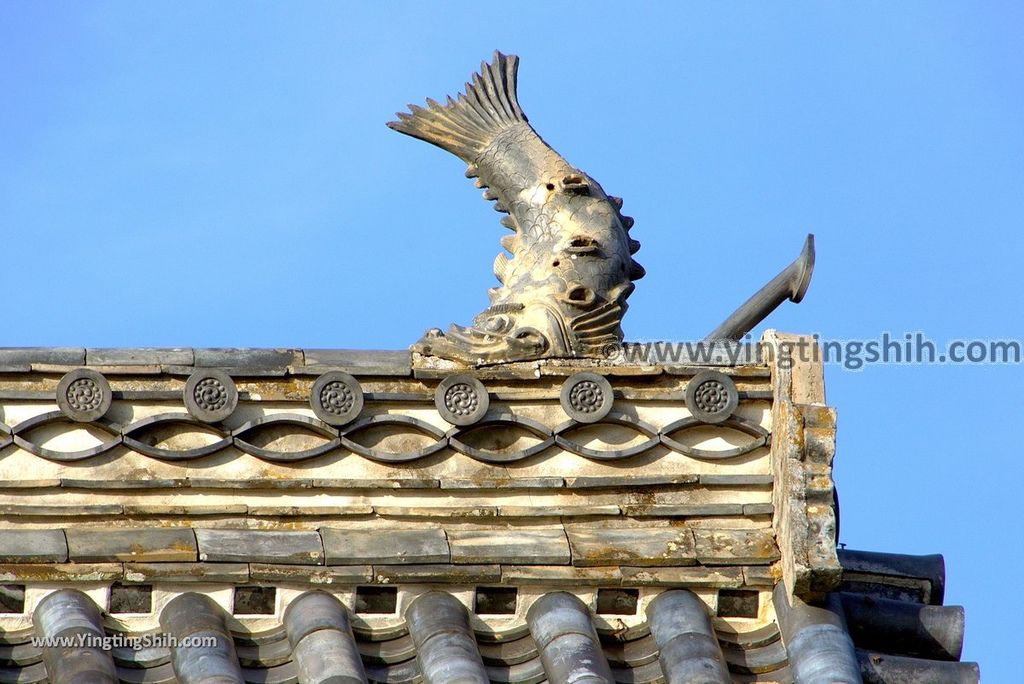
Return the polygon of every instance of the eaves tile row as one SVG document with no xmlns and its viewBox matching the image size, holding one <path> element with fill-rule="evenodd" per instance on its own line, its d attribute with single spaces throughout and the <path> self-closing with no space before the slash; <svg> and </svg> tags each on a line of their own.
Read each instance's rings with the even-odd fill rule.
<svg viewBox="0 0 1024 684">
<path fill-rule="evenodd" d="M 909 682 L 976 684 L 980 678 L 977 664 L 959 662 L 963 643 L 963 609 L 944 605 L 933 589 L 945 585 L 941 558 L 848 551 L 842 554 L 844 569 L 858 577 L 817 605 L 795 604 L 780 611 L 779 621 L 748 632 L 715 629 L 704 602 L 685 589 L 675 588 L 659 593 L 645 605 L 644 621 L 626 631 L 601 629 L 591 606 L 570 591 L 547 591 L 532 600 L 523 623 L 499 637 L 477 629 L 466 604 L 440 587 L 421 593 L 402 610 L 402 621 L 384 632 L 366 632 L 336 595 L 319 590 L 299 593 L 284 606 L 279 628 L 254 636 L 235 632 L 234 623 L 221 604 L 199 591 L 184 591 L 159 608 L 161 631 L 178 639 L 178 645 L 105 650 L 81 644 L 63 648 L 39 648 L 29 637 L 60 635 L 73 625 L 76 632 L 99 638 L 109 636 L 101 609 L 87 594 L 65 587 L 46 596 L 34 608 L 31 631 L 23 631 L 0 644 L 0 680 L 28 683 L 117 682 L 175 683 L 382 684 L 429 682 L 437 684 L 569 684 L 650 684 L 699 681 L 708 684 L 819 682 L 902 684 Z M 920 584 L 933 590 L 900 599 L 891 598 L 890 591 Z M 183 644 L 189 634 L 211 635 L 210 641 Z"/>
</svg>

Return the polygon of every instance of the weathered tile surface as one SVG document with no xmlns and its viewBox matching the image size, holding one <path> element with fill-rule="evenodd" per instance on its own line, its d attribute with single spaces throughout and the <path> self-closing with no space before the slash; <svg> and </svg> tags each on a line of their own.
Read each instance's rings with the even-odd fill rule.
<svg viewBox="0 0 1024 684">
<path fill-rule="evenodd" d="M 620 506 L 612 504 L 595 504 L 591 505 L 579 504 L 566 504 L 551 506 L 529 506 L 523 505 L 498 507 L 498 515 L 505 517 L 538 517 L 561 516 L 571 517 L 578 516 L 618 516 L 622 511 Z"/>
<path fill-rule="evenodd" d="M 451 549 L 451 559 L 454 564 L 484 563 L 569 564 L 571 558 L 568 541 L 563 530 L 559 529 L 547 530 L 526 530 L 518 528 L 474 531 L 462 530 L 448 530 L 448 538 Z"/>
<path fill-rule="evenodd" d="M 455 478 L 444 478 L 440 480 L 440 488 L 445 489 L 500 489 L 519 488 L 557 489 L 563 487 L 565 481 L 560 477 L 514 477 L 510 476 L 503 478 L 473 478 L 469 479 Z"/>
<path fill-rule="evenodd" d="M 68 561 L 68 549 L 64 532 L 58 529 L 44 530 L 8 530 L 0 530 L 0 563 L 17 563 L 21 562 L 34 563 L 62 563 Z"/>
<path fill-rule="evenodd" d="M 747 530 L 732 530 L 698 529 L 694 530 L 697 558 L 701 563 L 722 565 L 739 564 L 767 564 L 779 559 L 779 551 L 775 543 L 774 536 L 770 529 Z"/>
<path fill-rule="evenodd" d="M 196 534 L 199 546 L 199 557 L 200 561 L 221 562 L 253 562 L 310 565 L 322 563 L 324 555 L 320 537 L 316 532 L 308 531 L 217 530 L 206 529 L 197 529 Z"/>
<path fill-rule="evenodd" d="M 25 347 L 23 348 L 0 348 L 0 365 L 9 366 L 29 366 L 33 364 L 44 364 L 70 366 L 81 366 L 85 364 L 86 358 L 86 349 L 79 347 Z"/>
<path fill-rule="evenodd" d="M 572 554 L 572 564 L 578 566 L 624 565 L 648 566 L 695 565 L 696 555 L 693 534 L 688 528 L 575 529 L 570 527 L 567 532 Z"/>
<path fill-rule="evenodd" d="M 622 506 L 623 515 L 630 516 L 677 517 L 700 516 L 737 516 L 743 514 L 743 505 L 739 503 L 699 503 L 695 504 L 631 504 Z"/>
<path fill-rule="evenodd" d="M 498 508 L 494 506 L 481 506 L 472 505 L 448 506 L 437 506 L 429 507 L 420 505 L 413 506 L 375 505 L 374 509 L 380 516 L 407 517 L 418 517 L 425 516 L 429 517 L 460 518 L 491 518 L 498 515 Z"/>
<path fill-rule="evenodd" d="M 461 565 L 431 564 L 429 565 L 373 565 L 374 581 L 378 583 L 439 583 L 451 585 L 468 584 L 483 582 L 499 582 L 501 578 L 501 565 Z"/>
<path fill-rule="evenodd" d="M 763 587 L 772 588 L 781 578 L 781 565 L 777 563 L 776 564 L 765 566 L 743 566 L 744 582 L 745 586 Z"/>
<path fill-rule="evenodd" d="M 164 364 L 171 365 L 192 365 L 194 356 L 192 348 L 91 348 L 86 350 L 86 362 L 91 366 L 148 366 Z"/>
<path fill-rule="evenodd" d="M 701 484 L 710 485 L 742 486 L 761 485 L 772 485 L 774 478 L 772 474 L 750 474 L 710 473 L 708 474 L 700 474 L 699 479 Z"/>
<path fill-rule="evenodd" d="M 235 584 L 249 582 L 249 566 L 245 563 L 207 563 L 165 562 L 163 563 L 126 563 L 124 567 L 124 576 L 126 580 L 134 582 L 146 582 L 162 580 L 170 582 L 223 582 Z"/>
<path fill-rule="evenodd" d="M 619 566 L 592 567 L 552 566 L 502 565 L 502 582 L 510 584 L 569 584 L 573 586 L 590 585 L 612 586 L 620 584 L 623 578 Z"/>
<path fill-rule="evenodd" d="M 406 351 L 313 349 L 304 349 L 304 354 L 306 370 L 325 371 L 331 368 L 342 369 L 354 375 L 386 375 L 409 376 L 412 371 L 411 353 Z"/>
<path fill-rule="evenodd" d="M 128 561 L 169 562 L 178 561 L 182 562 L 195 561 L 197 557 L 197 547 L 194 532 L 189 528 L 157 529 L 153 528 L 145 529 L 120 528 L 116 529 L 86 529 L 70 528 L 66 531 L 69 559 L 75 562 Z"/>
<path fill-rule="evenodd" d="M 70 519 L 87 515 L 92 516 L 121 515 L 123 508 L 120 504 L 58 504 L 54 505 L 44 504 L 18 504 L 0 504 L 0 514 L 14 516 L 51 516 L 64 519 Z"/>
<path fill-rule="evenodd" d="M 144 489 L 167 488 L 183 488 L 189 486 L 189 480 L 182 478 L 171 478 L 163 479 L 149 478 L 136 480 L 120 479 L 115 480 L 99 479 L 60 478 L 59 485 L 67 489 Z"/>
<path fill-rule="evenodd" d="M 123 510 L 126 515 L 202 516 L 243 515 L 248 511 L 245 503 L 228 503 L 206 504 L 186 502 L 181 504 L 157 504 L 151 503 L 125 504 Z"/>
<path fill-rule="evenodd" d="M 16 564 L 0 564 L 0 582 L 103 582 L 122 579 L 124 566 L 120 563 L 18 563 Z"/>
<path fill-rule="evenodd" d="M 677 567 L 661 567 L 657 568 L 624 566 L 620 568 L 623 584 L 630 585 L 734 588 L 744 586 L 743 568 L 738 566 L 728 567 L 711 567 L 699 566 Z"/>
<path fill-rule="evenodd" d="M 634 487 L 652 485 L 683 484 L 696 484 L 699 480 L 699 476 L 695 474 L 667 474 L 651 476 L 640 475 L 602 476 L 574 476 L 565 478 L 565 486 L 571 488 L 609 488 Z"/>
<path fill-rule="evenodd" d="M 291 506 L 273 505 L 249 505 L 247 509 L 250 516 L 319 516 L 368 515 L 374 512 L 373 506 L 366 504 L 343 504 L 341 505 L 295 505 Z"/>
<path fill-rule="evenodd" d="M 444 530 L 437 529 L 385 530 L 350 530 L 334 528 L 321 528 L 327 565 L 396 564 L 448 563 L 450 559 L 449 545 Z"/>
<path fill-rule="evenodd" d="M 291 365 L 303 363 L 302 350 L 265 348 L 196 348 L 194 352 L 194 363 L 197 368 L 208 367 L 261 370 L 280 368 L 285 368 Z"/>
<path fill-rule="evenodd" d="M 252 580 L 257 581 L 294 583 L 294 582 L 320 585 L 337 584 L 358 584 L 373 581 L 373 567 L 368 565 L 308 566 L 256 563 L 250 563 L 249 568 L 249 573 Z"/>
<path fill-rule="evenodd" d="M 439 487 L 439 479 L 399 476 L 392 478 L 370 478 L 350 479 L 346 478 L 326 479 L 316 479 L 312 480 L 312 486 L 318 488 L 361 489 L 435 489 Z"/>
</svg>

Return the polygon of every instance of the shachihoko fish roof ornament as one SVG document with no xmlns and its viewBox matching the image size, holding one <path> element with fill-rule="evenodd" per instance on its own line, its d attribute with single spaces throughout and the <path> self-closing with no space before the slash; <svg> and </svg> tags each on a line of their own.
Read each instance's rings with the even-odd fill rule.
<svg viewBox="0 0 1024 684">
<path fill-rule="evenodd" d="M 544 358 L 607 358 L 622 347 L 621 321 L 636 280 L 644 276 L 644 270 L 632 257 L 641 245 L 628 235 L 634 220 L 621 213 L 622 199 L 608 195 L 593 178 L 573 166 L 543 141 L 529 123 L 517 100 L 518 57 L 495 52 L 491 64 L 483 63 L 463 92 L 442 104 L 428 99 L 426 108 L 413 105 L 387 126 L 450 151 L 468 164 L 467 177 L 474 178 L 488 200 L 496 200 L 495 210 L 508 214 L 500 222 L 514 233 L 500 240 L 506 252 L 496 257 L 493 269 L 501 285 L 489 290 L 490 306 L 475 316 L 472 326 L 452 325 L 447 332 L 432 328 L 411 348 L 421 354 L 473 364 L 488 364 Z M 786 300 L 800 303 L 809 286 L 815 262 L 814 235 L 808 235 L 801 254 L 705 337 L 705 341 L 739 340 Z"/>
<path fill-rule="evenodd" d="M 501 285 L 489 290 L 490 306 L 476 315 L 471 326 L 452 325 L 447 332 L 431 329 L 412 348 L 420 353 L 474 364 L 484 364 L 557 357 L 604 357 L 610 347 L 622 342 L 621 322 L 634 281 L 644 276 L 644 270 L 632 257 L 641 246 L 628 235 L 634 221 L 621 213 L 622 199 L 608 195 L 594 179 L 565 160 L 535 132 L 517 100 L 518 56 L 495 53 L 491 64 L 484 63 L 462 93 L 442 104 L 428 99 L 426 108 L 412 105 L 387 126 L 453 153 L 468 164 L 467 177 L 474 178 L 485 199 L 496 200 L 495 210 L 509 214 L 500 221 L 513 232 L 500 240 L 504 251 L 495 258 L 494 272 Z"/>
</svg>

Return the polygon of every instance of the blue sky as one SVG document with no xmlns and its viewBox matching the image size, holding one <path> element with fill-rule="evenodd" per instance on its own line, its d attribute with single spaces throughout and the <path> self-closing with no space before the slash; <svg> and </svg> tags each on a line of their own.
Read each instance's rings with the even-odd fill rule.
<svg viewBox="0 0 1024 684">
<path fill-rule="evenodd" d="M 384 128 L 397 109 L 454 92 L 495 48 L 521 55 L 520 101 L 537 129 L 559 152 L 625 200 L 648 276 L 639 282 L 624 324 L 628 339 L 698 339 L 797 254 L 807 231 L 817 234 L 819 264 L 805 303 L 778 310 L 769 325 L 846 341 L 920 331 L 934 339 L 1024 339 L 1021 311 L 1024 202 L 1024 62 L 1019 34 L 1024 6 L 1012 2 L 671 3 L 628 6 L 614 3 L 104 3 L 6 2 L 0 5 L 0 221 L 5 261 L 3 345 L 405 347 L 427 328 L 467 320 L 483 306 L 502 227 L 451 155 Z M 981 661 L 987 682 L 1014 680 L 1017 642 L 1011 623 L 1024 609 L 1019 587 L 1022 365 L 876 365 L 854 372 L 832 365 L 827 374 L 828 400 L 840 410 L 836 476 L 843 503 L 842 541 L 855 549 L 946 554 L 948 602 L 967 606 L 966 659 Z"/>
</svg>

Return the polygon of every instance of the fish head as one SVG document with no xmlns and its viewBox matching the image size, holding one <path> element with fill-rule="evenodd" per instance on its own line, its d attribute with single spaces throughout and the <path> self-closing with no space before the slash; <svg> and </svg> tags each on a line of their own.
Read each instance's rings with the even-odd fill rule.
<svg viewBox="0 0 1024 684">
<path fill-rule="evenodd" d="M 522 360 L 556 356 L 572 356 L 572 345 L 569 332 L 565 329 L 563 317 L 553 305 L 534 300 L 529 304 L 508 304 L 489 307 L 476 316 L 472 326 L 451 325 L 444 333 L 438 329 L 429 330 L 412 348 L 421 353 L 457 359 L 468 363 L 481 364 L 500 362 L 511 358 Z"/>
</svg>

